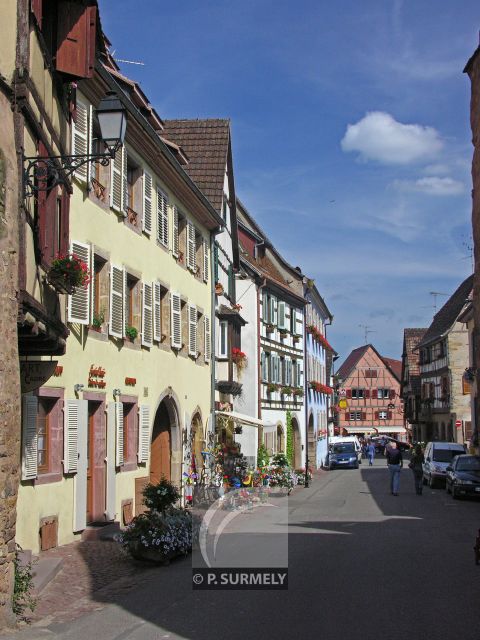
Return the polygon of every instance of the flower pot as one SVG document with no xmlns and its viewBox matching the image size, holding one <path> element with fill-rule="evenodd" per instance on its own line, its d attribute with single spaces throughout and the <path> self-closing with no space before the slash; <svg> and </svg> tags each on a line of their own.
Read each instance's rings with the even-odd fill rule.
<svg viewBox="0 0 480 640">
<path fill-rule="evenodd" d="M 48 283 L 56 289 L 60 293 L 68 294 L 72 295 L 75 291 L 75 286 L 68 282 L 63 274 L 59 272 L 54 270 L 50 270 L 47 275 L 47 279 Z"/>
</svg>

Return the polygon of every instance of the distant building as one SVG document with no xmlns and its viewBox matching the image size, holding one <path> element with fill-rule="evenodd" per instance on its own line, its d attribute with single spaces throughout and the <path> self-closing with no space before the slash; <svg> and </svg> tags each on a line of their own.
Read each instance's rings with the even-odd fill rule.
<svg viewBox="0 0 480 640">
<path fill-rule="evenodd" d="M 410 437 L 415 441 L 419 441 L 419 418 L 421 406 L 421 390 L 420 375 L 419 354 L 416 348 L 426 332 L 427 328 L 405 328 L 404 335 L 402 358 L 401 393 L 404 410 L 404 424 Z"/>
<path fill-rule="evenodd" d="M 420 354 L 421 399 L 420 428 L 419 439 L 423 441 L 436 440 L 443 440 L 464 443 L 466 435 L 466 429 L 471 430 L 470 392 L 463 387 L 463 374 L 469 363 L 468 331 L 460 319 L 472 294 L 473 276 L 469 276 L 458 288 L 436 315 L 417 348 Z"/>
<path fill-rule="evenodd" d="M 337 432 L 341 435 L 357 434 L 365 436 L 383 434 L 403 438 L 407 435 L 403 422 L 403 409 L 400 396 L 401 361 L 381 356 L 372 344 L 367 344 L 352 351 L 337 371 L 337 395 L 338 427 Z"/>
</svg>

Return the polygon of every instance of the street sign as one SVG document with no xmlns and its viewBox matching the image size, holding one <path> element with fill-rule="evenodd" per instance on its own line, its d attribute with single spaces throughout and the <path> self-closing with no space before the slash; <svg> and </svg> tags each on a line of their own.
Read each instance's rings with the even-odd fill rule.
<svg viewBox="0 0 480 640">
<path fill-rule="evenodd" d="M 345 397 L 346 395 L 346 389 L 342 388 L 340 388 L 338 392 L 340 397 Z"/>
<path fill-rule="evenodd" d="M 455 425 L 457 429 L 460 429 L 462 426 L 462 421 L 460 420 L 456 420 Z"/>
</svg>

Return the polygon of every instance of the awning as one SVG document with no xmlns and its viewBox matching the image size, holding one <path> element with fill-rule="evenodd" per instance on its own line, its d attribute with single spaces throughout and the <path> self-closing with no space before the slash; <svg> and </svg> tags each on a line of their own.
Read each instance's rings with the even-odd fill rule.
<svg viewBox="0 0 480 640">
<path fill-rule="evenodd" d="M 342 427 L 349 433 L 359 433 L 376 435 L 389 434 L 395 433 L 398 434 L 405 434 L 407 433 L 406 429 L 402 426 L 389 426 L 367 427 L 350 427 Z"/>
<path fill-rule="evenodd" d="M 216 415 L 227 418 L 232 420 L 236 423 L 248 426 L 252 426 L 257 428 L 262 426 L 265 430 L 271 427 L 276 427 L 276 425 L 272 423 L 267 423 L 262 420 L 243 414 L 231 411 L 230 412 L 226 411 L 216 410 L 215 413 Z"/>
</svg>

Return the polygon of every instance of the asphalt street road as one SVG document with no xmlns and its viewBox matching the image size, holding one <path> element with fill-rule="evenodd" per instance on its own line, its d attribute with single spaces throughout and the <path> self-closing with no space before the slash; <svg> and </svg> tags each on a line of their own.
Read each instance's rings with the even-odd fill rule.
<svg viewBox="0 0 480 640">
<path fill-rule="evenodd" d="M 411 472 L 406 468 L 402 471 L 399 497 L 390 496 L 387 470 L 383 459 L 377 459 L 372 469 L 363 464 L 359 470 L 339 470 L 323 474 L 314 480 L 310 488 L 297 491 L 289 500 L 289 591 L 193 591 L 191 585 L 192 572 L 190 560 L 182 560 L 160 568 L 141 588 L 129 593 L 124 599 L 68 624 L 31 628 L 8 637 L 23 639 L 47 638 L 121 640 L 146 640 L 164 638 L 203 640 L 214 638 L 276 640 L 302 636 L 329 640 L 385 638 L 389 640 L 434 638 L 438 640 L 478 640 L 480 636 L 480 567 L 474 564 L 473 544 L 480 524 L 480 502 L 471 500 L 454 501 L 443 489 L 425 489 L 422 497 L 415 495 Z"/>
</svg>

